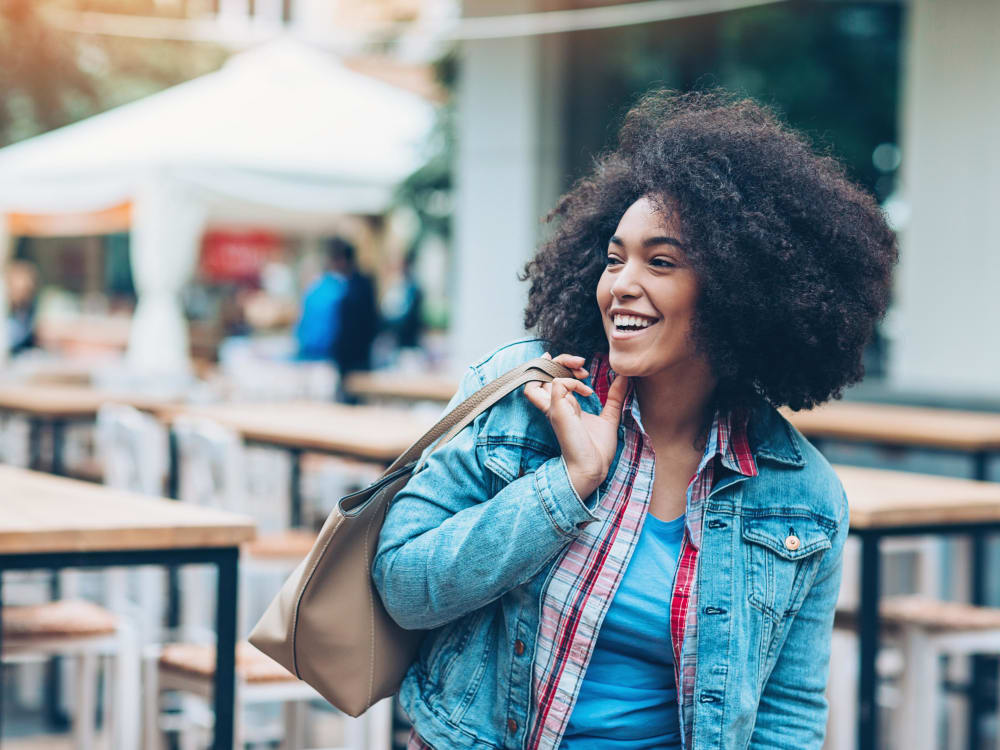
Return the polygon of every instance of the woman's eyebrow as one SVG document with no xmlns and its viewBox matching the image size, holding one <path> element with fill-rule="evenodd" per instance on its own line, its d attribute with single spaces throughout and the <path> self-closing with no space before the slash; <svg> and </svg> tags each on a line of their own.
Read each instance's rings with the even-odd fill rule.
<svg viewBox="0 0 1000 750">
<path fill-rule="evenodd" d="M 677 238 L 666 236 L 656 236 L 645 239 L 642 243 L 643 247 L 648 247 L 665 244 L 674 246 L 683 249 L 683 245 Z M 623 248 L 625 243 L 620 237 L 614 235 L 610 238 L 609 242 Z"/>
</svg>

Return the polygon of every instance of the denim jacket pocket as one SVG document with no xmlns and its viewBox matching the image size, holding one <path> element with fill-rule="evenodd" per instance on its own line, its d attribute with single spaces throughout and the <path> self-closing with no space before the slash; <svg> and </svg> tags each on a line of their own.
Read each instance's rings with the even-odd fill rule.
<svg viewBox="0 0 1000 750">
<path fill-rule="evenodd" d="M 425 641 L 426 654 L 423 666 L 425 674 L 434 676 L 433 693 L 440 694 L 448 686 L 450 674 L 456 662 L 463 654 L 471 637 L 483 615 L 481 610 L 477 610 L 429 634 Z"/>
<path fill-rule="evenodd" d="M 778 623 L 797 612 L 814 577 L 823 551 L 832 548 L 831 535 L 836 531 L 836 524 L 807 512 L 800 514 L 783 512 L 772 514 L 751 513 L 743 516 L 742 529 L 748 599 L 752 605 Z"/>
</svg>

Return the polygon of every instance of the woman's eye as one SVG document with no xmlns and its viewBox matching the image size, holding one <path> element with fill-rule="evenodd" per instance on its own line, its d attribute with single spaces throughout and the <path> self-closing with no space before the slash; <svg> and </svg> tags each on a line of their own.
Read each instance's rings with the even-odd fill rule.
<svg viewBox="0 0 1000 750">
<path fill-rule="evenodd" d="M 651 264 L 658 267 L 667 268 L 671 268 L 676 267 L 676 263 L 669 259 L 660 257 L 652 259 Z"/>
<path fill-rule="evenodd" d="M 606 259 L 606 265 L 610 266 L 620 264 L 621 260 L 613 256 L 608 256 Z"/>
</svg>

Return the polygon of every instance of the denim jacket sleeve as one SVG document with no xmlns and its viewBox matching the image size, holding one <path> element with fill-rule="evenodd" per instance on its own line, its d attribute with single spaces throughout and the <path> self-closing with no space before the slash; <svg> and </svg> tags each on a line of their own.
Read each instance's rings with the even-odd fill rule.
<svg viewBox="0 0 1000 750">
<path fill-rule="evenodd" d="M 484 421 L 479 418 L 430 456 L 423 466 L 396 495 L 386 515 L 373 564 L 373 579 L 388 612 L 402 627 L 410 629 L 433 629 L 482 607 L 535 576 L 594 516 L 590 510 L 596 504 L 597 492 L 582 502 L 571 483 L 561 455 L 547 460 L 534 471 L 509 482 L 494 497 L 489 497 L 489 479 L 477 450 L 477 433 Z M 482 386 L 478 373 L 471 368 L 448 409 Z M 503 409 L 503 400 L 493 407 Z"/>
<path fill-rule="evenodd" d="M 831 636 L 836 605 L 840 588 L 843 550 L 848 530 L 847 500 L 844 496 L 842 514 L 832 546 L 824 555 L 821 567 L 803 604 L 793 620 L 776 663 L 766 683 L 759 703 L 755 727 L 749 746 L 750 750 L 781 750 L 792 747 L 808 750 L 820 750 L 824 741 L 827 716 L 825 693 L 829 668 Z"/>
</svg>

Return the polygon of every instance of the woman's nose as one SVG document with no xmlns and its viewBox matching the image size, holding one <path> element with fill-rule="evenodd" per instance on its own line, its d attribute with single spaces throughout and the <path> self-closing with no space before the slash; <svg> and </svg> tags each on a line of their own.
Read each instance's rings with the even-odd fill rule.
<svg viewBox="0 0 1000 750">
<path fill-rule="evenodd" d="M 637 269 L 633 263 L 626 262 L 615 276 L 615 280 L 611 289 L 612 295 L 618 298 L 638 296 L 641 291 L 641 286 L 638 279 Z"/>
</svg>

